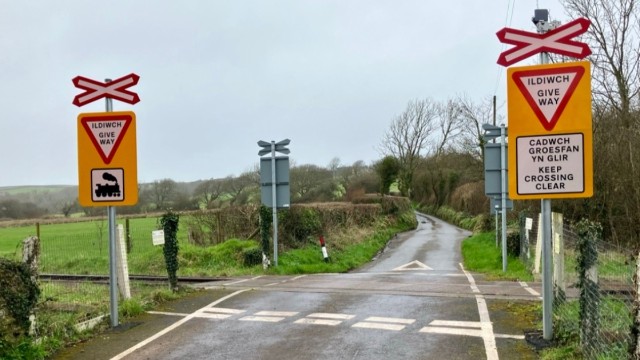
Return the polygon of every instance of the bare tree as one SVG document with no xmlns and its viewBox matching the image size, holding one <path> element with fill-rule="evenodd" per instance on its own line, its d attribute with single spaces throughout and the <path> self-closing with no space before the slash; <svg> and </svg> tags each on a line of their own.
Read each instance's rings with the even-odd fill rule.
<svg viewBox="0 0 640 360">
<path fill-rule="evenodd" d="M 594 67 L 592 83 L 596 104 L 614 108 L 625 117 L 627 128 L 632 120 L 629 116 L 633 101 L 638 105 L 640 90 L 640 41 L 637 36 L 640 29 L 640 13 L 638 8 L 637 0 L 564 0 L 563 4 L 571 17 L 587 17 L 592 24 L 582 40 L 589 44 L 593 52 L 590 58 Z"/>
<path fill-rule="evenodd" d="M 157 209 L 164 209 L 169 206 L 173 196 L 176 192 L 177 188 L 177 183 L 173 180 L 169 179 L 155 180 L 151 185 L 149 194 Z"/>
<path fill-rule="evenodd" d="M 483 138 L 483 133 L 482 124 L 489 124 L 493 122 L 493 98 L 487 97 L 479 102 L 474 102 L 465 96 L 460 96 L 457 101 L 460 106 L 463 126 L 461 135 L 457 140 L 457 144 L 463 152 L 469 153 L 480 159 L 484 158 L 484 147 L 485 141 Z M 496 122 L 503 123 L 503 115 L 498 115 Z"/>
<path fill-rule="evenodd" d="M 323 184 L 332 181 L 332 173 L 328 170 L 315 165 L 307 164 L 305 165 L 297 166 L 291 169 L 290 176 L 291 191 L 294 198 L 297 199 L 305 198 L 305 196 L 313 190 L 320 187 Z"/>
<path fill-rule="evenodd" d="M 208 179 L 199 184 L 194 191 L 194 196 L 198 198 L 206 207 L 208 209 L 213 208 L 216 200 L 218 200 L 223 193 L 223 180 L 219 179 Z"/>
<path fill-rule="evenodd" d="M 438 104 L 430 99 L 423 100 L 413 100 L 409 102 L 403 113 L 394 119 L 380 146 L 381 152 L 385 155 L 391 155 L 398 159 L 400 168 L 399 174 L 399 186 L 400 190 L 403 195 L 409 195 L 409 190 L 411 186 L 413 178 L 421 153 L 428 149 L 428 140 L 433 134 L 438 116 Z"/>
<path fill-rule="evenodd" d="M 439 135 L 435 150 L 435 156 L 440 156 L 446 149 L 450 142 L 454 140 L 461 135 L 463 128 L 462 108 L 461 107 L 457 100 L 450 99 L 446 103 L 438 105 L 438 123 Z"/>
<path fill-rule="evenodd" d="M 241 174 L 237 177 L 229 176 L 223 180 L 223 187 L 224 191 L 230 195 L 230 205 L 241 205 L 246 203 L 248 197 L 247 192 L 249 188 L 258 184 L 255 180 L 255 176 L 254 172 L 249 171 Z"/>
</svg>

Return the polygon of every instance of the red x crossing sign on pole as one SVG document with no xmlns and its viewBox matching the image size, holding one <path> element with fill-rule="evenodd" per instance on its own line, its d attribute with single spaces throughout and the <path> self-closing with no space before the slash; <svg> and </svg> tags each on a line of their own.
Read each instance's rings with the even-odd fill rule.
<svg viewBox="0 0 640 360">
<path fill-rule="evenodd" d="M 496 33 L 501 43 L 516 45 L 514 47 L 500 54 L 497 63 L 506 67 L 538 53 L 543 52 L 549 52 L 581 59 L 591 54 L 591 50 L 587 44 L 570 39 L 576 36 L 585 33 L 591 24 L 590 20 L 584 18 L 580 18 L 542 34 L 535 33 L 509 28 L 504 28 Z"/>
<path fill-rule="evenodd" d="M 111 98 L 131 104 L 135 104 L 140 101 L 138 94 L 126 89 L 137 84 L 139 79 L 138 75 L 133 73 L 106 83 L 97 81 L 81 76 L 77 76 L 72 80 L 75 87 L 85 90 L 86 91 L 74 97 L 73 104 L 79 107 L 102 98 Z"/>
</svg>

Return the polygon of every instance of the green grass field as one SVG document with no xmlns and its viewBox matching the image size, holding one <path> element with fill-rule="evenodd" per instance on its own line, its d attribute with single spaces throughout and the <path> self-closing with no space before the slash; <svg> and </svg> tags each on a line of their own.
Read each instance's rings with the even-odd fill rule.
<svg viewBox="0 0 640 360">
<path fill-rule="evenodd" d="M 45 273 L 90 274 L 108 274 L 108 226 L 107 219 L 103 220 L 45 225 L 40 226 L 40 235 L 42 252 L 40 272 Z M 151 231 L 158 229 L 157 218 L 138 218 L 129 220 L 132 247 L 129 256 L 130 274 L 164 274 L 164 261 L 162 253 L 162 246 L 152 246 Z M 0 228 L 0 256 L 21 258 L 21 243 L 23 239 L 36 234 L 36 226 L 26 226 L 24 227 Z M 180 242 L 186 243 L 187 233 L 184 227 L 179 229 L 178 236 Z M 124 225 L 125 219 L 119 219 L 116 223 Z"/>
</svg>

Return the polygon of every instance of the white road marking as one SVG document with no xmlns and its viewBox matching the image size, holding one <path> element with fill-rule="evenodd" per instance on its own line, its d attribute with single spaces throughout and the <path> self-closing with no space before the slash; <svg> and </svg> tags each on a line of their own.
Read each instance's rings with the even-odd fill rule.
<svg viewBox="0 0 640 360">
<path fill-rule="evenodd" d="M 307 276 L 308 275 L 299 275 L 301 276 L 297 276 L 287 281 L 294 281 Z"/>
<path fill-rule="evenodd" d="M 184 313 L 167 312 L 153 311 L 147 311 L 147 313 L 152 314 L 162 315 L 175 316 L 185 317 L 189 315 L 190 314 Z"/>
<path fill-rule="evenodd" d="M 232 316 L 233 315 L 223 314 L 219 314 L 205 313 L 201 313 L 195 316 L 199 318 L 216 319 L 226 319 Z"/>
<path fill-rule="evenodd" d="M 262 316 L 270 316 L 289 317 L 294 316 L 298 314 L 300 312 L 295 312 L 275 311 L 261 311 L 256 313 L 255 314 L 255 315 Z"/>
<path fill-rule="evenodd" d="M 153 341 L 177 328 L 198 315 L 198 312 L 194 312 L 194 313 L 187 316 L 171 325 L 159 332 L 148 338 L 113 357 L 109 360 L 119 360 L 139 349 L 145 346 Z M 217 300 L 210 304 L 205 307 L 213 307 L 218 304 L 224 301 L 241 293 L 250 290 L 248 289 L 243 289 L 230 294 Z"/>
<path fill-rule="evenodd" d="M 444 334 L 449 335 L 459 335 L 466 336 L 483 337 L 483 333 L 482 330 L 460 328 L 456 328 L 433 326 L 428 326 L 419 330 L 420 333 Z M 493 334 L 497 338 L 511 339 L 520 340 L 524 340 L 524 335 L 497 334 Z"/>
<path fill-rule="evenodd" d="M 309 318 L 319 318 L 336 319 L 347 320 L 351 319 L 355 317 L 355 315 L 342 314 L 326 313 L 313 313 L 306 316 Z"/>
<path fill-rule="evenodd" d="M 241 310 L 225 308 L 213 307 L 209 307 L 211 308 L 206 308 L 201 310 L 201 311 L 206 312 L 218 313 L 229 314 L 238 314 L 246 312 L 245 310 Z"/>
<path fill-rule="evenodd" d="M 455 328 L 443 327 L 432 326 L 428 326 L 423 328 L 418 331 L 424 333 L 431 333 L 453 335 L 461 335 L 479 337 L 483 336 L 482 330 L 476 329 Z"/>
<path fill-rule="evenodd" d="M 351 326 L 357 328 L 379 329 L 384 330 L 399 331 L 404 329 L 406 325 L 394 324 L 385 323 L 363 322 L 359 322 Z"/>
<path fill-rule="evenodd" d="M 438 320 L 434 320 L 428 325 L 433 326 L 438 326 L 459 327 L 480 328 L 481 328 L 481 324 L 480 322 L 472 321 L 456 321 Z"/>
<path fill-rule="evenodd" d="M 246 316 L 239 319 L 241 321 L 251 321 L 270 322 L 279 322 L 285 319 L 284 317 L 261 316 L 260 316 Z"/>
<path fill-rule="evenodd" d="M 269 284 L 263 285 L 266 287 L 276 285 L 280 283 L 271 283 Z"/>
<path fill-rule="evenodd" d="M 338 325 L 343 322 L 341 320 L 319 319 L 308 318 L 304 318 L 296 321 L 293 323 L 300 324 L 304 324 L 323 325 L 334 326 Z"/>
<path fill-rule="evenodd" d="M 392 271 L 402 271 L 421 270 L 433 270 L 432 268 L 424 264 L 417 260 L 414 260 L 414 261 L 392 269 Z"/>
<path fill-rule="evenodd" d="M 479 290 L 472 275 L 464 269 L 462 263 L 458 264 L 467 277 L 473 292 L 479 294 L 475 296 L 479 314 L 481 326 L 481 330 L 482 338 L 484 343 L 487 360 L 498 360 L 499 358 L 492 324 L 490 320 L 488 309 L 483 295 L 481 295 Z"/>
<path fill-rule="evenodd" d="M 528 292 L 534 296 L 540 297 L 540 293 L 539 293 L 530 287 L 529 287 L 527 283 L 522 281 L 519 281 L 519 284 Z"/>
<path fill-rule="evenodd" d="M 240 280 L 228 283 L 222 284 L 224 286 L 232 285 L 241 283 L 252 280 L 255 280 L 262 277 L 263 276 L 255 276 L 257 277 L 252 277 L 254 278 Z"/>
<path fill-rule="evenodd" d="M 367 321 L 373 322 L 390 323 L 411 324 L 415 322 L 415 319 L 392 318 L 386 317 L 369 317 L 364 320 Z"/>
</svg>

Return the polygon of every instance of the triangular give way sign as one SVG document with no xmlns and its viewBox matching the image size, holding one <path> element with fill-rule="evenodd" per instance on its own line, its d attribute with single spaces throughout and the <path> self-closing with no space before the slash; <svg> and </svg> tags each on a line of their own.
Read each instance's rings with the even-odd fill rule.
<svg viewBox="0 0 640 360">
<path fill-rule="evenodd" d="M 132 121 L 132 115 L 126 113 L 110 113 L 96 113 L 89 116 L 82 116 L 81 121 L 82 125 L 105 164 L 110 164 Z"/>
<path fill-rule="evenodd" d="M 543 127 L 549 132 L 554 128 L 584 73 L 584 67 L 578 66 L 569 66 L 567 67 L 537 69 L 518 71 L 513 72 L 512 77 L 516 85 L 525 98 Z"/>
</svg>

